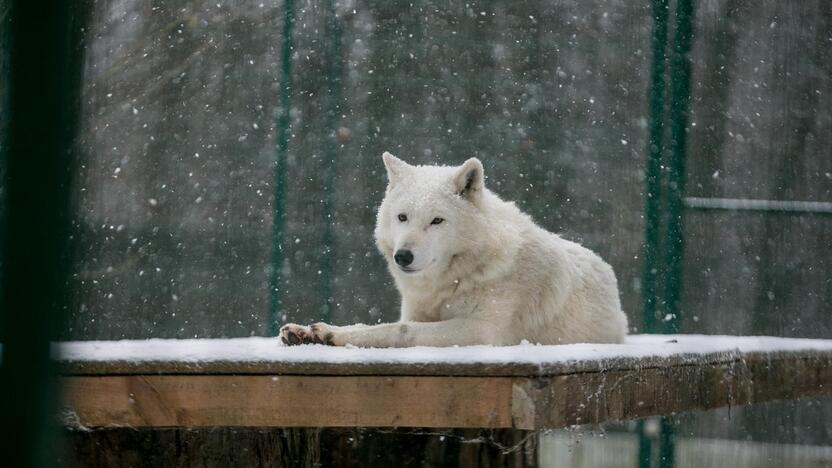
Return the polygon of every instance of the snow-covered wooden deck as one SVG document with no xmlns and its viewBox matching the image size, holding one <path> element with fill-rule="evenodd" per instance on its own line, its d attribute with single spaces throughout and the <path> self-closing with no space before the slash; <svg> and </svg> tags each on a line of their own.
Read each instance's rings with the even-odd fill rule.
<svg viewBox="0 0 832 468">
<path fill-rule="evenodd" d="M 378 349 L 338 348 L 315 345 L 284 347 L 272 338 L 116 341 L 62 343 L 55 348 L 64 373 L 65 404 L 73 421 L 88 427 L 119 426 L 156 427 L 253 426 L 286 427 L 482 427 L 532 429 L 560 427 L 786 399 L 832 395 L 832 340 L 686 335 L 634 335 L 624 345 L 593 345 L 539 346 Z"/>
</svg>

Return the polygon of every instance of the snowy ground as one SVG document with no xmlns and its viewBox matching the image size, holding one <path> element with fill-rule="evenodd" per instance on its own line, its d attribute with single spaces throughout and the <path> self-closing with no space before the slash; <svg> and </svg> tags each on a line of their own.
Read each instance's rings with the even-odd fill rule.
<svg viewBox="0 0 832 468">
<path fill-rule="evenodd" d="M 136 366 L 153 370 L 152 365 L 168 363 L 168 368 L 159 371 L 173 372 L 170 365 L 195 372 L 213 368 L 228 372 L 232 364 L 250 365 L 244 372 L 269 371 L 270 367 L 277 371 L 314 368 L 327 369 L 322 373 L 334 373 L 338 366 L 369 369 L 375 366 L 389 366 L 396 369 L 393 373 L 403 373 L 402 368 L 434 368 L 436 373 L 454 373 L 454 367 L 489 366 L 494 368 L 534 369 L 538 372 L 581 371 L 675 363 L 731 360 L 762 353 L 774 355 L 798 352 L 828 355 L 832 352 L 832 340 L 820 340 L 768 337 L 683 335 L 632 335 L 625 344 L 579 344 L 556 346 L 544 346 L 528 344 L 505 347 L 481 346 L 443 348 L 420 347 L 397 349 L 374 349 L 326 347 L 321 345 L 283 346 L 275 338 L 253 337 L 249 338 L 169 340 L 163 339 L 107 341 L 66 342 L 55 345 L 59 359 L 77 371 L 94 369 L 114 363 L 127 367 Z"/>
</svg>

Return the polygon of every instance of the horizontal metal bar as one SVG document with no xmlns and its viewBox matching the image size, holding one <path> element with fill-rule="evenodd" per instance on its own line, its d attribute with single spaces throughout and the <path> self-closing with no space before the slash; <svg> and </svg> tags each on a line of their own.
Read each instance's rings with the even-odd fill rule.
<svg viewBox="0 0 832 468">
<path fill-rule="evenodd" d="M 686 197 L 684 200 L 684 207 L 694 209 L 703 209 L 743 211 L 769 211 L 799 213 L 826 214 L 832 214 L 832 202 L 798 201 L 765 200 L 759 199 L 706 198 L 694 197 Z"/>
</svg>

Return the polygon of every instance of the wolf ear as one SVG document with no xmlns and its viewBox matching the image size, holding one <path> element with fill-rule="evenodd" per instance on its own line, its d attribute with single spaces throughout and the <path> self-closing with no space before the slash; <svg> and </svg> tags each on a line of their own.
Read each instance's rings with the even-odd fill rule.
<svg viewBox="0 0 832 468">
<path fill-rule="evenodd" d="M 482 164 L 477 158 L 470 158 L 464 162 L 455 175 L 453 180 L 455 191 L 457 194 L 473 202 L 481 196 L 484 185 L 484 172 Z"/>
<path fill-rule="evenodd" d="M 388 182 L 392 184 L 402 177 L 409 165 L 388 152 L 384 152 L 382 156 L 387 172 L 388 178 Z"/>
</svg>

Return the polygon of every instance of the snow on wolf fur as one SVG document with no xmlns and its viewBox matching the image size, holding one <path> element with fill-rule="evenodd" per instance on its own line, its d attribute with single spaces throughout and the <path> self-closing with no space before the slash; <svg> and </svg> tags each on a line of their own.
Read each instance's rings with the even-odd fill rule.
<svg viewBox="0 0 832 468">
<path fill-rule="evenodd" d="M 379 208 L 375 233 L 377 246 L 386 260 L 402 299 L 400 322 L 390 324 L 339 326 L 320 323 L 307 327 L 289 323 L 281 328 L 281 340 L 287 344 L 316 343 L 370 347 L 444 346 L 464 345 L 514 345 L 526 340 L 533 343 L 548 344 L 623 342 L 627 328 L 627 320 L 621 309 L 616 279 L 612 268 L 592 251 L 542 229 L 512 203 L 504 201 L 485 187 L 483 167 L 479 159 L 471 158 L 459 167 L 410 165 L 386 152 L 383 157 L 389 180 L 384 200 Z"/>
</svg>

